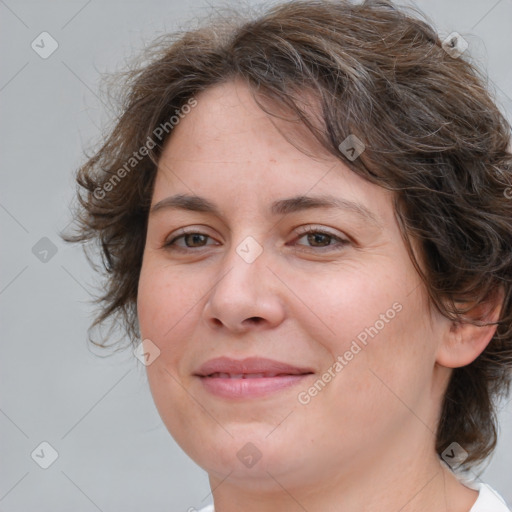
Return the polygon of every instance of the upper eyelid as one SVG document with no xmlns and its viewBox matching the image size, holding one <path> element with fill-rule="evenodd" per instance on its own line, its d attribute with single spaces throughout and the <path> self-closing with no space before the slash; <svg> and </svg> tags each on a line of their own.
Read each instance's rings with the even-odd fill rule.
<svg viewBox="0 0 512 512">
<path fill-rule="evenodd" d="M 331 232 L 329 229 L 312 225 L 305 225 L 297 227 L 296 229 L 298 234 L 302 236 L 302 235 L 307 234 L 313 232 L 318 232 L 342 239 L 345 235 L 336 234 Z"/>
<path fill-rule="evenodd" d="M 333 233 L 327 228 L 314 225 L 303 225 L 296 228 L 297 234 L 304 235 L 302 234 L 307 234 L 310 232 L 319 232 L 335 237 L 342 238 L 348 235 L 341 235 Z M 199 234 L 209 236 L 210 238 L 214 238 L 213 236 L 205 232 L 201 231 L 205 227 L 192 227 L 188 226 L 178 230 L 175 234 L 167 236 L 167 238 L 172 240 L 180 236 L 191 234 Z"/>
</svg>

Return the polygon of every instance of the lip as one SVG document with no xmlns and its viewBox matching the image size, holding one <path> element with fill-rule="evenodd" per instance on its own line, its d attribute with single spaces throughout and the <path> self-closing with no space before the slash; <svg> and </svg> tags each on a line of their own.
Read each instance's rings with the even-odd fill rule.
<svg viewBox="0 0 512 512">
<path fill-rule="evenodd" d="M 201 381 L 206 390 L 215 395 L 227 398 L 250 398 L 268 395 L 295 385 L 314 372 L 311 368 L 294 366 L 286 363 L 266 358 L 252 357 L 241 360 L 232 359 L 228 357 L 221 357 L 207 361 L 194 373 Z"/>
</svg>

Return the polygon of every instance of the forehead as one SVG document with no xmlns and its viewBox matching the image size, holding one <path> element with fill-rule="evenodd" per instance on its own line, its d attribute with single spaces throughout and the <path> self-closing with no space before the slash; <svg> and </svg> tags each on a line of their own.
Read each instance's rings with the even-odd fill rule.
<svg viewBox="0 0 512 512">
<path fill-rule="evenodd" d="M 229 154 L 234 159 L 242 160 L 255 156 L 262 158 L 267 157 L 272 162 L 280 155 L 286 155 L 287 159 L 304 160 L 307 152 L 311 159 L 335 162 L 333 157 L 312 135 L 290 110 L 286 110 L 275 101 L 271 102 L 258 93 L 257 101 L 262 102 L 274 115 L 267 114 L 256 101 L 253 90 L 242 81 L 237 79 L 210 87 L 196 96 L 197 106 L 186 115 L 174 129 L 166 144 L 164 151 L 170 146 L 175 149 L 178 142 L 184 152 L 188 152 L 190 157 L 195 156 L 194 149 L 203 151 L 210 150 L 217 154 Z M 300 152 L 284 140 L 282 136 L 289 137 L 300 144 Z M 307 111 L 315 109 L 314 99 L 309 97 Z M 305 91 L 304 96 L 312 96 Z"/>
<path fill-rule="evenodd" d="M 205 196 L 211 198 L 218 197 L 221 203 L 236 204 L 241 208 L 258 203 L 263 208 L 284 197 L 311 195 L 334 195 L 346 200 L 358 201 L 369 209 L 375 211 L 375 217 L 390 217 L 391 193 L 370 183 L 357 175 L 339 159 L 330 154 L 302 124 L 285 120 L 271 116 L 262 110 L 256 102 L 250 89 L 243 82 L 227 82 L 210 88 L 196 96 L 197 104 L 175 127 L 167 141 L 160 159 L 155 187 L 153 205 L 171 193 Z"/>
</svg>

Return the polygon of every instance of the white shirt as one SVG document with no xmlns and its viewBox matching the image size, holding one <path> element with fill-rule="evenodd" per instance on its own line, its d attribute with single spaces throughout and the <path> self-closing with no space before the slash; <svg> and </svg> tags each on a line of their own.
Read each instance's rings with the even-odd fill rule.
<svg viewBox="0 0 512 512">
<path fill-rule="evenodd" d="M 477 484 L 467 483 L 463 484 L 473 489 L 479 491 L 479 495 L 475 503 L 469 512 L 512 512 L 507 506 L 502 497 L 493 489 L 489 485 L 482 483 Z M 214 512 L 214 505 L 209 505 L 199 511 L 200 512 Z"/>
<path fill-rule="evenodd" d="M 503 499 L 493 488 L 486 484 L 482 483 L 477 484 L 465 483 L 463 484 L 475 490 L 479 491 L 479 495 L 477 500 L 469 512 L 511 512 Z"/>
</svg>

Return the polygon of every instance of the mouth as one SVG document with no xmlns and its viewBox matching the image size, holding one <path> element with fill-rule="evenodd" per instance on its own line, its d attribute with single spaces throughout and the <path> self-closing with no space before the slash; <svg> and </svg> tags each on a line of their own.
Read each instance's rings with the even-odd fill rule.
<svg viewBox="0 0 512 512">
<path fill-rule="evenodd" d="M 308 376 L 314 373 L 311 368 L 304 368 L 273 360 L 261 358 L 250 358 L 239 360 L 224 357 L 211 360 L 202 365 L 194 375 L 200 379 L 206 391 L 222 398 L 241 399 L 254 398 L 272 394 L 296 385 Z"/>
<path fill-rule="evenodd" d="M 296 375 L 298 374 L 278 373 L 280 374 L 272 373 L 246 373 L 236 374 L 216 372 L 204 377 L 215 378 L 243 379 L 266 378 L 272 378 L 285 376 L 292 375 Z"/>
</svg>

